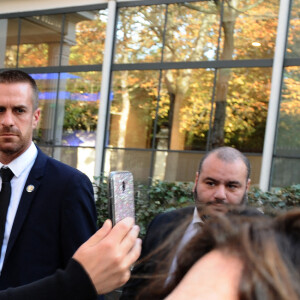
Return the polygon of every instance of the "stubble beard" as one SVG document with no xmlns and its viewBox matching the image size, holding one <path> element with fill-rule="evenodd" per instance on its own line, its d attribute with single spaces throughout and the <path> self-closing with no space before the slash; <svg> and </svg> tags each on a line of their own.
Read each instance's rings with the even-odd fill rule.
<svg viewBox="0 0 300 300">
<path fill-rule="evenodd" d="M 222 200 L 220 200 L 204 202 L 199 196 L 196 189 L 195 189 L 193 193 L 194 199 L 199 215 L 204 219 L 209 218 L 212 213 L 213 210 L 215 212 L 212 214 L 222 214 L 227 213 L 230 209 L 240 207 L 246 205 L 248 200 L 248 196 L 247 192 L 245 192 L 240 202 L 240 204 L 233 205 L 229 205 Z M 209 209 L 214 205 L 218 205 L 216 204 L 220 205 L 220 209 Z"/>
<path fill-rule="evenodd" d="M 19 130 L 9 130 L 1 129 L 0 133 L 11 133 L 15 134 L 15 137 L 6 137 L 8 138 L 3 137 L 3 142 L 0 143 L 0 155 L 6 159 L 6 160 L 10 160 L 10 161 L 19 156 L 19 153 L 22 153 L 24 148 L 26 148 L 26 144 L 24 139 Z M 17 141 L 13 140 L 17 137 Z"/>
</svg>

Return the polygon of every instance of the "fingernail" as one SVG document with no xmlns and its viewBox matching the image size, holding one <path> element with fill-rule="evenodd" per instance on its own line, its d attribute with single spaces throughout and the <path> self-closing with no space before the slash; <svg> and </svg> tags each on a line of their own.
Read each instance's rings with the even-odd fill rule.
<svg viewBox="0 0 300 300">
<path fill-rule="evenodd" d="M 137 233 L 138 232 L 140 231 L 140 227 L 138 225 L 134 225 L 133 227 L 133 231 L 134 229 Z"/>
<path fill-rule="evenodd" d="M 134 224 L 134 219 L 130 217 L 126 217 L 126 218 L 122 220 L 126 225 L 131 226 Z"/>
</svg>

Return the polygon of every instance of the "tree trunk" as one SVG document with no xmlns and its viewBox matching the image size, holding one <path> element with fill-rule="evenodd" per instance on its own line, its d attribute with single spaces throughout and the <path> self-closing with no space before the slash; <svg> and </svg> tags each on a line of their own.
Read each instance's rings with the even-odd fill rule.
<svg viewBox="0 0 300 300">
<path fill-rule="evenodd" d="M 219 147 L 224 145 L 224 129 L 226 117 L 227 94 L 228 88 L 228 84 L 230 77 L 231 69 L 220 69 L 218 75 L 216 86 L 216 92 L 215 105 L 213 125 L 211 139 L 210 143 L 210 147 L 213 148 Z M 224 60 L 231 60 L 232 58 L 234 47 L 234 30 L 236 15 L 232 7 L 232 6 L 224 8 L 224 17 L 222 22 L 222 26 L 224 33 L 223 52 L 222 50 L 221 59 Z"/>
<path fill-rule="evenodd" d="M 125 148 L 126 144 L 125 141 L 126 138 L 127 124 L 130 111 L 130 102 L 128 90 L 128 71 L 123 71 L 121 76 L 122 98 L 122 106 L 120 119 L 119 124 L 119 133 L 118 142 L 117 144 L 118 148 Z M 118 170 L 122 170 L 123 169 L 124 157 L 124 150 L 118 150 L 118 160 L 117 164 Z"/>
</svg>

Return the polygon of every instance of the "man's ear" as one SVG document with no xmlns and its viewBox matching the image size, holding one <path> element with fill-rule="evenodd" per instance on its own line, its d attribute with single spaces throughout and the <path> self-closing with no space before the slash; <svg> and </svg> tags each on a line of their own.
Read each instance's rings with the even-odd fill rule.
<svg viewBox="0 0 300 300">
<path fill-rule="evenodd" d="M 195 181 L 194 182 L 194 186 L 192 191 L 195 192 L 198 181 L 199 176 L 199 172 L 196 172 Z"/>
<path fill-rule="evenodd" d="M 40 108 L 38 108 L 34 111 L 33 116 L 33 123 L 31 124 L 34 126 L 32 126 L 34 130 L 36 128 L 40 119 L 41 113 L 41 112 Z"/>
<path fill-rule="evenodd" d="M 248 191 L 250 187 L 251 181 L 250 177 L 247 181 L 246 187 L 246 191 Z"/>
</svg>

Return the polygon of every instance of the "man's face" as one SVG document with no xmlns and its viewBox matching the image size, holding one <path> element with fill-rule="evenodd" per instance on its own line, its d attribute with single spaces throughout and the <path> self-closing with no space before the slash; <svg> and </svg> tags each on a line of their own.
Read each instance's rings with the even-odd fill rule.
<svg viewBox="0 0 300 300">
<path fill-rule="evenodd" d="M 226 213 L 228 210 L 228 205 L 235 205 L 243 203 L 243 201 L 247 196 L 247 192 L 250 185 L 250 179 L 247 181 L 247 168 L 244 162 L 240 158 L 232 162 L 228 162 L 221 160 L 213 153 L 207 157 L 203 163 L 201 173 L 197 172 L 195 180 L 194 190 L 195 203 L 200 215 L 213 215 L 221 213 Z"/>
<path fill-rule="evenodd" d="M 40 109 L 33 111 L 32 94 L 32 87 L 27 83 L 0 83 L 0 161 L 5 164 L 7 164 L 20 155 L 30 146 L 32 139 L 32 135 L 33 129 L 37 126 L 40 115 Z"/>
</svg>

